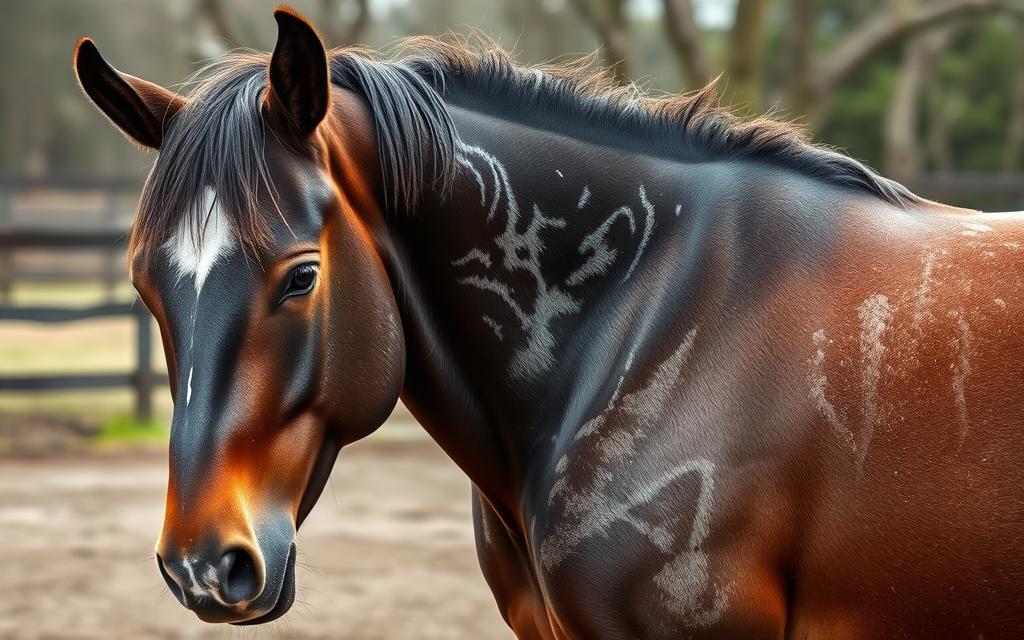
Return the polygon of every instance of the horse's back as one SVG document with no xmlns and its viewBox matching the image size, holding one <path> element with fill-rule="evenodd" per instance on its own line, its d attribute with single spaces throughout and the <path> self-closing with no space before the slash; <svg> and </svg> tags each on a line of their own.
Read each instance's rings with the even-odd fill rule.
<svg viewBox="0 0 1024 640">
<path fill-rule="evenodd" d="M 821 326 L 812 326 L 808 392 L 817 410 L 817 422 L 849 457 L 823 469 L 811 494 L 793 595 L 796 636 L 1019 637 L 1024 631 L 1024 556 L 1018 553 L 1024 534 L 1024 397 L 1019 393 L 1024 375 L 1024 279 L 1024 216 L 927 212 L 912 214 L 895 225 L 868 223 L 851 228 L 851 244 L 862 243 L 825 283 L 833 293 L 815 315 Z"/>
<path fill-rule="evenodd" d="M 785 270 L 765 280 L 777 289 L 714 324 L 708 316 L 670 330 L 625 367 L 615 389 L 559 451 L 529 513 L 522 546 L 530 549 L 536 599 L 543 601 L 553 628 L 577 637 L 1012 637 L 1024 632 L 1024 560 L 1019 552 L 1024 530 L 1024 449 L 1021 445 L 1024 336 L 1017 329 L 1024 313 L 1024 226 L 1013 216 L 974 216 L 925 212 L 882 218 L 869 213 L 837 228 L 827 268 Z M 730 304 L 720 301 L 711 307 L 721 314 Z"/>
</svg>

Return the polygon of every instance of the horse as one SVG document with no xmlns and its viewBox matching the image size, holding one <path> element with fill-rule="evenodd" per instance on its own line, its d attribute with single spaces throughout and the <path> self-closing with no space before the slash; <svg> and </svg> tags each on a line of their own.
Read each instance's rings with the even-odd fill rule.
<svg viewBox="0 0 1024 640">
<path fill-rule="evenodd" d="M 738 119 L 716 104 L 713 86 L 689 95 L 653 99 L 578 62 L 524 69 L 496 46 L 415 37 L 390 59 L 356 47 L 328 51 L 307 19 L 282 6 L 273 53 L 229 53 L 176 92 L 113 69 L 88 38 L 77 43 L 73 66 L 87 97 L 134 143 L 159 152 L 143 190 L 128 249 L 131 280 L 160 327 L 174 400 L 165 519 L 156 547 L 158 568 L 174 597 L 205 621 L 255 625 L 280 617 L 294 601 L 296 533 L 315 503 L 342 448 L 379 428 L 399 398 L 470 480 L 478 558 L 501 615 L 519 638 L 998 638 L 1024 635 L 1024 393 L 1024 282 L 1024 214 L 957 209 L 923 199 L 837 151 L 814 145 L 796 127 L 766 118 Z"/>
</svg>

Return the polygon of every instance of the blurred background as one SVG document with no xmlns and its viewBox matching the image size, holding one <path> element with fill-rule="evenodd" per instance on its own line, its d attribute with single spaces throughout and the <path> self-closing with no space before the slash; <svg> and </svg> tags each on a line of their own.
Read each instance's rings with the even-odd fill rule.
<svg viewBox="0 0 1024 640">
<path fill-rule="evenodd" d="M 300 536 L 299 605 L 268 631 L 203 626 L 166 594 L 152 561 L 152 545 L 160 526 L 166 466 L 163 450 L 171 411 L 163 360 L 154 327 L 127 282 L 122 243 L 152 158 L 127 143 L 87 102 L 75 84 L 69 62 L 78 36 L 92 35 L 109 61 L 123 71 L 169 86 L 182 82 L 199 64 L 235 47 L 273 48 L 273 0 L 7 0 L 0 28 L 0 414 L 0 638 L 183 637 L 486 638 L 509 638 L 477 567 L 469 518 L 468 483 L 400 408 L 381 432 L 345 451 L 324 497 Z M 833 145 L 927 196 L 960 205 L 990 209 L 1024 208 L 1024 0 L 294 0 L 293 5 L 315 22 L 331 47 L 359 43 L 383 50 L 405 35 L 480 31 L 497 40 L 527 64 L 595 52 L 623 84 L 633 82 L 655 94 L 694 90 L 720 74 L 719 98 L 742 114 L 769 112 L 803 123 L 816 140 Z"/>
</svg>

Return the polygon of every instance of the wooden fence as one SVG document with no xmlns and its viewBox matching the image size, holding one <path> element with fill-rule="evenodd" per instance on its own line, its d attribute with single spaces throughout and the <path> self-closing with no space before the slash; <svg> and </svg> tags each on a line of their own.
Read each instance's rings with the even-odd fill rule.
<svg viewBox="0 0 1024 640">
<path fill-rule="evenodd" d="M 114 373 L 59 373 L 0 377 L 0 392 L 34 393 L 61 390 L 80 390 L 127 387 L 134 390 L 136 417 L 146 420 L 152 416 L 152 397 L 155 386 L 167 383 L 167 375 L 153 371 L 152 355 L 154 335 L 151 315 L 141 302 L 115 300 L 114 289 L 125 281 L 123 253 L 126 234 L 124 228 L 111 228 L 127 213 L 118 208 L 119 196 L 138 193 L 138 180 L 117 179 L 113 180 L 57 179 L 40 180 L 0 177 L 0 322 L 11 321 L 57 324 L 100 318 L 132 317 L 135 325 L 135 365 L 131 371 Z M 17 305 L 12 302 L 12 288 L 17 282 L 58 281 L 105 281 L 108 299 L 97 304 L 75 307 L 63 306 Z M 70 230 L 54 228 L 59 211 L 32 211 L 31 220 L 17 219 L 17 198 L 26 194 L 55 192 L 88 194 L 99 206 L 88 212 L 74 211 L 73 215 L 92 213 L 95 227 Z M 19 272 L 13 259 L 14 252 L 33 251 L 48 251 L 56 262 L 69 251 L 99 253 L 104 257 L 102 270 L 85 272 L 54 269 L 46 271 Z"/>
<path fill-rule="evenodd" d="M 126 199 L 133 204 L 140 187 L 138 178 L 95 179 L 89 178 L 50 178 L 38 180 L 0 175 L 0 321 L 26 321 L 42 323 L 63 323 L 96 318 L 130 316 L 136 320 L 136 363 L 133 371 L 121 373 L 75 374 L 0 377 L 0 392 L 39 392 L 63 389 L 84 389 L 131 387 L 135 391 L 137 415 L 147 419 L 152 413 L 152 392 L 157 384 L 166 384 L 166 376 L 152 371 L 152 323 L 149 313 L 141 303 L 117 302 L 114 298 L 114 289 L 125 280 L 123 256 L 126 222 L 132 210 L 119 202 Z M 992 209 L 1024 210 L 1024 175 L 952 174 L 921 176 L 910 185 L 920 194 L 954 204 Z M 88 307 L 20 306 L 10 304 L 11 287 L 18 281 L 99 280 L 106 282 L 108 296 L 105 302 Z M 28 220 L 18 219 L 18 199 L 25 194 L 50 192 L 90 194 L 93 205 L 92 226 L 76 229 L 54 228 L 54 217 L 42 212 Z M 25 249 L 66 250 L 90 250 L 105 255 L 104 267 L 98 272 L 69 273 L 65 271 L 19 271 L 12 259 L 12 253 Z"/>
</svg>

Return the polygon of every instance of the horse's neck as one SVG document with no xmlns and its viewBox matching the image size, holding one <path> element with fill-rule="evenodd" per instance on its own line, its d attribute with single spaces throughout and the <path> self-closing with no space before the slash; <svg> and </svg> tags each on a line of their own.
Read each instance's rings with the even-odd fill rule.
<svg viewBox="0 0 1024 640">
<path fill-rule="evenodd" d="M 685 167 L 619 149 L 601 147 L 454 109 L 462 140 L 457 159 L 461 170 L 450 195 L 444 202 L 428 198 L 417 214 L 393 220 L 395 278 L 399 280 L 408 343 L 408 373 L 404 399 L 425 426 L 486 494 L 507 489 L 508 480 L 523 477 L 539 447 L 547 447 L 556 431 L 579 423 L 650 328 L 651 310 L 668 292 L 677 303 L 687 295 L 678 271 L 695 243 L 684 243 L 695 223 L 700 167 Z"/>
</svg>

